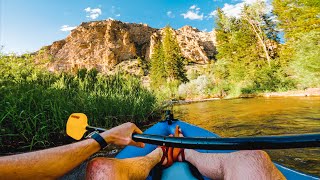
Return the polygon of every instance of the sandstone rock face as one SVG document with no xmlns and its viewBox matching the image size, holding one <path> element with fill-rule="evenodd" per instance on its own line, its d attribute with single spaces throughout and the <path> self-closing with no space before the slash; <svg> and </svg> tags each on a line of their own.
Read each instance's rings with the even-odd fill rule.
<svg viewBox="0 0 320 180">
<path fill-rule="evenodd" d="M 173 33 L 176 37 L 181 50 L 182 55 L 187 59 L 192 62 L 200 64 L 204 64 L 209 62 L 207 61 L 214 59 L 216 52 L 215 43 L 216 45 L 215 33 L 214 31 L 210 32 L 202 32 L 197 29 L 190 26 L 185 26 L 177 30 L 173 30 Z M 152 50 L 157 42 L 160 41 L 164 33 L 163 29 L 160 30 L 156 32 L 151 36 L 150 51 L 149 58 L 153 54 Z"/>
<path fill-rule="evenodd" d="M 96 68 L 101 71 L 107 72 L 121 62 L 141 57 L 149 60 L 156 41 L 161 39 L 162 34 L 162 30 L 152 28 L 144 24 L 125 23 L 113 20 L 107 20 L 101 21 L 83 23 L 73 30 L 66 39 L 54 42 L 52 45 L 45 47 L 47 55 L 51 57 L 52 60 L 48 68 L 53 71 L 60 70 L 69 70 L 81 68 Z M 189 26 L 186 26 L 182 28 L 174 31 L 181 49 L 183 56 L 191 61 L 203 64 L 214 58 L 216 52 L 215 45 L 215 36 L 214 32 L 202 32 Z"/>
<path fill-rule="evenodd" d="M 214 59 L 216 52 L 215 44 L 216 44 L 215 32 L 214 31 L 210 32 L 202 32 L 197 29 L 190 26 L 184 26 L 176 31 L 177 33 L 177 39 L 181 49 L 184 57 L 192 61 L 203 64 L 208 62 L 210 60 Z"/>
</svg>

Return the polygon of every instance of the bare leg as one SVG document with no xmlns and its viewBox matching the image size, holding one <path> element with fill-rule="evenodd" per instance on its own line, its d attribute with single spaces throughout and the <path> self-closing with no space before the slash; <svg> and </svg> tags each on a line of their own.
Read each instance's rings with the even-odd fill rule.
<svg viewBox="0 0 320 180">
<path fill-rule="evenodd" d="M 200 153 L 196 151 L 187 149 L 185 151 L 185 156 L 186 160 L 193 164 L 202 174 L 213 179 L 258 179 L 263 180 L 272 179 L 286 179 L 274 165 L 271 161 L 268 155 L 263 151 L 240 151 L 232 153 L 220 154 L 216 154 Z"/>
<path fill-rule="evenodd" d="M 269 180 L 286 179 L 281 173 L 274 165 L 266 152 L 260 150 L 252 151 L 239 151 L 231 153 L 200 153 L 194 150 L 185 149 L 185 159 L 198 168 L 201 174 L 212 179 L 250 179 Z M 183 137 L 181 129 L 179 129 L 179 136 Z M 178 156 L 178 160 L 181 161 L 181 156 L 182 155 Z"/>
<path fill-rule="evenodd" d="M 158 163 L 159 163 L 163 154 L 162 150 L 159 147 L 149 154 L 143 157 L 130 158 L 126 159 L 96 158 L 89 162 L 86 172 L 86 179 L 119 179 L 123 180 L 128 179 L 146 179 L 146 178 L 153 167 Z M 167 162 L 163 162 L 164 165 Z"/>
</svg>

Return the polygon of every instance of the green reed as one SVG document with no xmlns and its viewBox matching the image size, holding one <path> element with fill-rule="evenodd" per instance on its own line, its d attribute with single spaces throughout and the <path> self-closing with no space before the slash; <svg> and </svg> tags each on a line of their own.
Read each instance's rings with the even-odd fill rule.
<svg viewBox="0 0 320 180">
<path fill-rule="evenodd" d="M 88 71 L 84 69 L 80 70 L 74 75 L 65 73 L 57 74 L 50 73 L 36 68 L 31 64 L 21 63 L 30 60 L 25 58 L 0 57 L 0 146 L 0 152 L 4 153 L 14 151 L 24 151 L 64 144 L 69 142 L 65 133 L 65 127 L 67 120 L 71 113 L 78 112 L 84 112 L 87 116 L 91 125 L 109 128 L 130 121 L 136 123 L 143 123 L 148 121 L 148 116 L 156 109 L 156 98 L 151 92 L 141 86 L 139 79 L 126 75 L 119 74 L 111 76 L 105 76 L 98 73 L 95 69 Z"/>
</svg>

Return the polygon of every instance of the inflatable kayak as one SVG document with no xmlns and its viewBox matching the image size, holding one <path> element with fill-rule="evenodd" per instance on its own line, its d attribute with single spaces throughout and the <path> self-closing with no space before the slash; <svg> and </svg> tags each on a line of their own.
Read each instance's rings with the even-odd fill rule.
<svg viewBox="0 0 320 180">
<path fill-rule="evenodd" d="M 211 132 L 196 126 L 187 123 L 179 120 L 175 121 L 170 121 L 170 123 L 166 121 L 159 122 L 154 125 L 146 130 L 143 134 L 153 134 L 167 136 L 174 133 L 176 125 L 179 125 L 181 128 L 185 137 L 204 137 L 219 138 L 219 136 Z M 173 179 L 179 177 L 179 179 L 210 179 L 206 177 L 195 173 L 193 167 L 186 162 L 175 162 L 173 165 L 166 169 L 161 172 L 161 179 Z M 116 157 L 116 158 L 120 159 L 136 157 L 140 156 L 144 156 L 151 152 L 157 147 L 156 145 L 146 144 L 145 148 L 139 148 L 131 146 L 128 146 L 121 151 Z M 319 179 L 319 178 L 299 172 L 295 170 L 288 168 L 276 163 L 274 163 L 276 167 L 280 170 L 287 179 L 301 180 L 308 179 Z M 198 151 L 204 153 L 226 153 L 235 152 L 232 150 L 207 150 L 195 149 Z M 150 173 L 147 179 L 154 179 L 158 178 L 159 174 L 157 174 L 154 168 Z"/>
</svg>

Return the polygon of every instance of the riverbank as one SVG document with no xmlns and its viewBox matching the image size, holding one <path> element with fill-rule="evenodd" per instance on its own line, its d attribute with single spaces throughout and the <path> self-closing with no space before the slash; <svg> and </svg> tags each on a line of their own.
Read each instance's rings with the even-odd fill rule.
<svg viewBox="0 0 320 180">
<path fill-rule="evenodd" d="M 320 96 L 320 88 L 308 88 L 304 90 L 294 90 L 283 92 L 270 92 L 266 93 L 248 94 L 243 94 L 237 97 L 225 97 L 221 98 L 217 97 L 207 98 L 191 98 L 180 100 L 172 100 L 166 103 L 169 104 L 185 104 L 201 102 L 212 101 L 226 99 L 246 98 L 265 97 L 313 97 Z"/>
<path fill-rule="evenodd" d="M 320 88 L 307 88 L 309 89 L 301 90 L 296 90 L 284 92 L 279 92 L 263 93 L 262 96 L 265 97 L 301 97 L 306 96 L 304 97 L 315 96 L 320 96 Z"/>
</svg>

